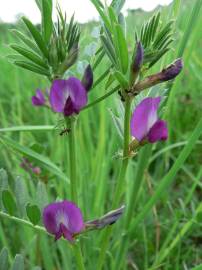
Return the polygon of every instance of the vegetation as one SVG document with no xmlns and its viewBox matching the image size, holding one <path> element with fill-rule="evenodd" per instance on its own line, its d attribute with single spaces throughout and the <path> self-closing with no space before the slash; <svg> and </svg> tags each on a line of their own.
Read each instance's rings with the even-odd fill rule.
<svg viewBox="0 0 202 270">
<path fill-rule="evenodd" d="M 77 182 L 78 204 L 82 211 L 85 221 L 97 218 L 112 210 L 112 205 L 117 208 L 131 200 L 130 196 L 134 181 L 138 179 L 140 186 L 134 200 L 131 219 L 127 229 L 127 239 L 124 243 L 125 224 L 123 215 L 114 225 L 103 229 L 82 234 L 76 244 L 81 247 L 85 269 L 117 269 L 117 261 L 122 263 L 121 269 L 155 269 L 176 270 L 187 269 L 198 270 L 202 269 L 202 205 L 201 201 L 202 191 L 202 141 L 201 137 L 202 129 L 201 107 L 202 91 L 202 39 L 201 34 L 202 0 L 186 1 L 174 0 L 172 4 L 149 13 L 139 10 L 129 11 L 126 20 L 126 33 L 129 55 L 131 56 L 136 43 L 135 37 L 141 30 L 142 24 L 161 10 L 160 24 L 164 27 L 172 20 L 173 41 L 169 46 L 169 51 L 156 63 L 150 67 L 149 74 L 156 73 L 177 58 L 182 57 L 184 62 L 184 68 L 175 81 L 155 86 L 155 90 L 167 97 L 167 102 L 160 115 L 168 121 L 169 139 L 165 142 L 145 145 L 129 162 L 125 183 L 122 183 L 120 194 L 120 203 L 114 205 L 113 198 L 122 159 L 120 155 L 123 142 L 117 124 L 123 122 L 124 106 L 117 91 L 94 106 L 88 106 L 80 112 L 75 136 L 77 153 Z M 29 269 L 33 270 L 74 269 L 83 269 L 78 263 L 79 250 L 62 238 L 56 242 L 44 229 L 41 216 L 44 207 L 53 201 L 71 199 L 70 176 L 71 159 L 68 153 L 68 142 L 69 134 L 60 135 L 65 125 L 57 115 L 50 112 L 45 108 L 31 106 L 31 99 L 37 88 L 44 89 L 49 88 L 51 75 L 41 76 L 13 65 L 18 56 L 9 45 L 14 43 L 23 44 L 11 29 L 16 29 L 27 34 L 25 26 L 21 20 L 14 25 L 0 24 L 0 91 L 1 95 L 0 112 L 0 194 L 0 269 Z M 105 54 L 101 62 L 96 66 L 97 57 L 95 53 L 102 43 L 99 38 L 100 24 L 96 21 L 80 26 L 79 58 L 66 74 L 67 77 L 72 74 L 81 80 L 86 64 L 90 62 L 94 69 L 94 87 L 88 94 L 88 105 L 112 90 L 110 86 L 111 63 L 109 55 Z M 32 167 L 39 168 L 40 172 L 36 173 L 31 169 L 21 165 L 27 159 Z M 134 107 L 145 93 L 140 93 L 132 105 Z M 120 253 L 122 247 L 127 249 L 125 258 L 120 258 L 125 251 Z M 111 230 L 108 241 L 104 241 L 109 230 Z"/>
</svg>

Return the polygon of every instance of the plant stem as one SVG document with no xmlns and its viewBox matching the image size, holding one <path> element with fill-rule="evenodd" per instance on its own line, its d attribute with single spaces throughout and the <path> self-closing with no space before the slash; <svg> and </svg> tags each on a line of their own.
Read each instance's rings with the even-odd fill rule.
<svg viewBox="0 0 202 270">
<path fill-rule="evenodd" d="M 70 168 L 69 166 L 70 172 L 70 179 L 71 193 L 71 197 L 72 201 L 74 201 L 77 205 L 78 201 L 77 186 L 77 182 L 76 161 L 76 157 L 75 140 L 75 127 L 76 121 L 75 123 L 74 119 L 71 119 L 70 121 L 70 125 L 71 133 L 70 131 L 68 138 L 69 136 L 69 158 Z"/>
<path fill-rule="evenodd" d="M 74 119 L 72 117 L 70 120 L 70 125 L 71 131 L 69 134 L 69 154 L 70 172 L 70 176 L 71 196 L 71 200 L 77 204 L 78 204 L 77 184 L 77 180 L 76 161 L 76 155 L 75 136 L 75 125 L 76 123 Z M 77 269 L 80 270 L 85 270 L 85 268 L 82 255 L 80 244 L 80 242 L 74 244 L 74 253 L 76 258 L 77 264 Z"/>
<path fill-rule="evenodd" d="M 129 157 L 129 153 L 130 133 L 130 126 L 131 106 L 131 101 L 129 97 L 128 99 L 127 97 L 125 106 L 124 125 L 124 133 L 123 154 L 123 158 L 119 175 L 115 191 L 115 194 L 113 198 L 112 204 L 112 208 L 118 207 L 122 193 L 122 188 L 125 181 L 125 177 L 126 175 Z M 107 248 L 112 231 L 112 226 L 106 228 L 106 230 L 104 233 L 101 245 L 100 254 L 98 261 L 98 265 L 96 269 L 101 270 L 103 266 L 107 249 Z"/>
<path fill-rule="evenodd" d="M 140 188 L 143 180 L 144 178 L 144 172 L 148 164 L 150 155 L 151 155 L 152 145 L 149 144 L 140 150 L 137 167 L 136 170 L 134 180 L 131 189 L 131 191 L 125 217 L 124 224 L 124 232 L 123 236 L 120 241 L 120 243 L 115 262 L 115 267 L 113 268 L 117 270 L 119 269 L 123 269 L 121 268 L 125 260 L 124 261 L 127 251 L 129 239 L 129 235 L 126 232 L 131 221 L 133 216 L 133 210 L 134 210 L 136 206 Z"/>
</svg>

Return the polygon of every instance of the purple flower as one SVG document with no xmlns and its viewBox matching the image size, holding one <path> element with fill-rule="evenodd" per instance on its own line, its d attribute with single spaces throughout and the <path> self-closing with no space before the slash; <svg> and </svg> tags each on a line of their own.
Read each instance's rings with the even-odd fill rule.
<svg viewBox="0 0 202 270">
<path fill-rule="evenodd" d="M 57 202 L 50 204 L 44 208 L 43 213 L 43 222 L 47 231 L 52 234 L 55 235 L 55 240 L 57 240 L 63 236 L 63 237 L 72 242 L 74 239 L 74 235 L 79 233 L 83 230 L 84 226 L 84 224 L 82 214 L 80 209 L 72 202 L 65 200 L 61 202 Z"/>
<path fill-rule="evenodd" d="M 168 136 L 168 134 L 167 125 L 165 121 L 158 119 L 157 112 L 161 99 L 160 97 L 152 98 L 153 97 L 148 97 L 143 100 L 138 104 L 133 113 L 131 120 L 131 135 L 133 136 L 140 142 L 147 140 L 151 143 L 154 143 L 161 140 L 166 140 Z"/>
<path fill-rule="evenodd" d="M 86 105 L 87 101 L 87 93 L 85 88 L 80 80 L 74 77 L 71 77 L 67 80 L 54 80 L 50 91 L 50 103 L 53 110 L 53 111 L 57 112 L 62 113 L 66 116 L 69 116 L 75 113 L 78 114 L 82 108 Z"/>
<path fill-rule="evenodd" d="M 43 93 L 40 89 L 37 89 L 36 91 L 36 95 L 34 96 L 32 96 L 32 104 L 35 106 L 43 106 L 45 103 L 46 102 L 45 97 Z"/>
</svg>

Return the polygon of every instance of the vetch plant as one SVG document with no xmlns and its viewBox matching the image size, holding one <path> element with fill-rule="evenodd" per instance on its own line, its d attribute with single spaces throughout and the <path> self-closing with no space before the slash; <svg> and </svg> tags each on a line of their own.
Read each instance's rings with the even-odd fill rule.
<svg viewBox="0 0 202 270">
<path fill-rule="evenodd" d="M 57 259 L 57 266 L 53 269 L 60 269 L 60 263 L 64 260 L 63 269 L 110 269 L 114 270 L 127 269 L 127 265 L 130 260 L 130 248 L 135 248 L 143 229 L 145 229 L 144 219 L 151 210 L 156 214 L 155 204 L 167 190 L 200 136 L 202 128 L 202 121 L 199 122 L 176 161 L 167 164 L 166 171 L 161 163 L 158 170 L 165 175 L 152 191 L 150 172 L 146 173 L 152 151 L 162 145 L 165 151 L 166 142 L 169 137 L 169 123 L 163 113 L 171 87 L 168 82 L 173 82 L 183 69 L 183 60 L 179 55 L 162 68 L 156 65 L 172 48 L 174 25 L 172 20 L 162 24 L 160 12 L 152 16 L 139 30 L 129 33 L 122 11 L 125 0 L 114 0 L 108 5 L 98 0 L 90 0 L 101 17 L 95 55 L 82 56 L 85 64 L 84 74 L 78 74 L 75 67 L 81 51 L 83 51 L 80 27 L 75 21 L 73 15 L 69 20 L 57 4 L 57 23 L 52 20 L 53 4 L 51 0 L 36 0 L 42 16 L 41 26 L 36 26 L 27 18 L 23 17 L 22 20 L 28 32 L 25 34 L 17 30 L 12 31 L 24 44 L 13 44 L 9 46 L 18 54 L 11 57 L 15 65 L 38 74 L 46 78 L 46 92 L 38 88 L 29 103 L 36 107 L 47 107 L 46 115 L 55 113 L 65 127 L 59 135 L 67 134 L 64 138 L 53 132 L 49 132 L 48 150 L 51 158 L 55 157 L 57 165 L 43 156 L 43 149 L 32 150 L 14 142 L 8 137 L 5 143 L 24 156 L 21 166 L 25 170 L 41 177 L 29 183 L 32 194 L 34 189 L 35 181 L 38 181 L 37 189 L 40 200 L 34 204 L 27 204 L 20 218 L 12 216 L 18 203 L 24 205 L 21 198 L 15 201 L 7 185 L 0 200 L 9 214 L 0 211 L 0 216 L 25 225 L 38 232 L 53 236 L 50 240 L 55 253 L 48 252 L 49 244 L 46 254 Z M 117 128 L 122 135 L 120 141 L 106 141 L 106 134 L 114 131 L 106 122 L 105 107 L 99 103 L 106 100 L 110 95 L 112 104 L 119 104 L 111 108 L 112 114 L 115 109 L 121 114 L 122 118 L 117 116 L 113 118 Z M 119 158 L 113 160 L 114 147 L 121 148 Z M 50 265 L 45 255 L 43 268 L 51 270 L 54 264 Z M 57 152 L 57 140 L 62 143 L 63 155 Z M 84 113 L 91 107 L 99 112 L 99 117 L 94 116 L 94 112 Z M 44 179 L 41 171 L 42 166 L 50 172 Z M 128 41 L 129 34 L 133 34 L 132 48 Z M 150 260 L 146 264 L 138 269 L 149 269 Z M 36 234 L 36 241 L 43 241 L 42 235 Z M 101 64 L 106 67 L 103 73 L 98 70 Z M 148 183 L 150 193 L 145 191 L 145 182 Z M 166 256 L 163 252 L 159 258 L 160 263 Z M 66 154 L 66 140 L 68 140 L 68 158 Z M 96 88 L 105 93 L 97 95 Z M 47 122 L 56 119 L 45 117 Z M 155 169 L 154 178 L 158 178 L 158 173 Z M 47 131 L 53 131 L 55 126 L 51 126 Z M 152 264 L 156 260 L 152 254 Z M 40 108 L 34 108 L 41 114 Z M 144 197 L 141 193 L 141 187 L 144 191 Z M 39 131 L 46 131 L 41 126 Z M 38 226 L 41 215 L 41 226 Z M 134 269 L 139 268 L 132 264 Z M 138 204 L 141 199 L 142 205 Z"/>
</svg>

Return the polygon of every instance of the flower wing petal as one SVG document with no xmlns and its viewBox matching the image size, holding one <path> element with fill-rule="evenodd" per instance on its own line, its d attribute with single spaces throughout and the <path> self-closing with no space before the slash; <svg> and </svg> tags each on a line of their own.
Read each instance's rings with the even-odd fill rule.
<svg viewBox="0 0 202 270">
<path fill-rule="evenodd" d="M 45 104 L 45 98 L 43 92 L 39 89 L 36 90 L 36 95 L 34 96 L 32 96 L 32 104 L 35 106 L 41 106 Z"/>
<path fill-rule="evenodd" d="M 50 94 L 50 103 L 53 110 L 53 111 L 58 112 L 63 112 L 66 101 L 69 95 L 68 85 L 66 80 L 54 80 L 51 87 Z"/>
<path fill-rule="evenodd" d="M 60 212 L 62 208 L 62 203 L 60 202 L 55 202 L 57 203 L 53 203 L 46 206 L 43 211 L 43 222 L 46 229 L 49 233 L 53 234 L 58 235 L 60 228 L 59 223 L 58 225 L 57 218 L 58 212 Z"/>
<path fill-rule="evenodd" d="M 150 143 L 154 143 L 161 140 L 166 140 L 168 136 L 168 131 L 166 122 L 162 120 L 158 120 L 153 126 L 150 130 L 148 135 L 148 139 Z"/>
<path fill-rule="evenodd" d="M 66 82 L 67 85 L 69 90 L 69 94 L 74 108 L 75 108 L 75 112 L 78 111 L 79 111 L 86 105 L 87 101 L 87 94 L 86 90 L 83 85 L 81 81 L 78 79 L 74 77 L 70 77 Z"/>
</svg>

